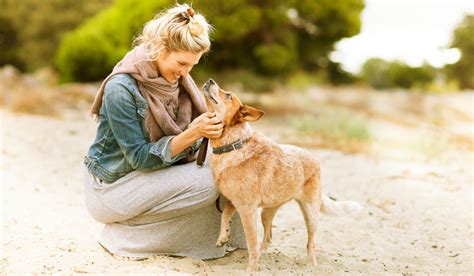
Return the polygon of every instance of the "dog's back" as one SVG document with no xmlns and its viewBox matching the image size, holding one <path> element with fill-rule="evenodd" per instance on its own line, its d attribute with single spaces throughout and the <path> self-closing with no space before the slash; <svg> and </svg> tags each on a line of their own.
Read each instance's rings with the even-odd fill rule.
<svg viewBox="0 0 474 276">
<path fill-rule="evenodd" d="M 320 171 L 318 161 L 306 151 L 294 146 L 280 146 L 261 134 L 255 133 L 242 149 L 222 155 L 214 155 L 212 161 L 214 176 L 219 189 L 224 195 L 237 205 L 256 205 L 260 207 L 271 207 L 280 205 L 295 198 L 303 198 L 312 201 L 318 196 Z"/>
</svg>

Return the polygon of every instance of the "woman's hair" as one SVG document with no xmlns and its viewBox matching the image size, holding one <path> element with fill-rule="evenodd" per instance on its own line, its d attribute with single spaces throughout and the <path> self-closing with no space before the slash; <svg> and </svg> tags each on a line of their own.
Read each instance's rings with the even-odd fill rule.
<svg viewBox="0 0 474 276">
<path fill-rule="evenodd" d="M 156 15 L 155 18 L 146 23 L 141 34 L 134 40 L 134 45 L 144 45 L 149 52 L 150 58 L 156 59 L 162 50 L 165 49 L 170 52 L 175 51 L 184 51 L 196 53 L 207 52 L 210 48 L 211 43 L 209 38 L 209 34 L 212 29 L 212 27 L 203 16 L 197 13 L 190 7 L 186 4 L 176 4 L 175 6 L 163 12 Z"/>
</svg>

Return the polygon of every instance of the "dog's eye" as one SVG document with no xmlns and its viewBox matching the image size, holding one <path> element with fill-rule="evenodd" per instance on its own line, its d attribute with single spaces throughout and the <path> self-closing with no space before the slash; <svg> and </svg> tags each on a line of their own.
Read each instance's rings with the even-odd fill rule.
<svg viewBox="0 0 474 276">
<path fill-rule="evenodd" d="M 225 94 L 227 99 L 230 100 L 232 100 L 232 94 Z"/>
</svg>

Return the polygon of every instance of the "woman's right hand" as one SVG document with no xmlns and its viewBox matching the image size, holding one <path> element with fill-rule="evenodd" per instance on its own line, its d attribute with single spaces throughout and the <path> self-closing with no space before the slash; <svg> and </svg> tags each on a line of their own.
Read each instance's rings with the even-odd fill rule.
<svg viewBox="0 0 474 276">
<path fill-rule="evenodd" d="M 217 118 L 215 113 L 211 112 L 206 112 L 197 117 L 189 124 L 188 129 L 193 129 L 199 137 L 205 137 L 210 139 L 214 139 L 218 138 L 222 135 L 223 129 L 223 125 L 220 119 Z"/>
</svg>

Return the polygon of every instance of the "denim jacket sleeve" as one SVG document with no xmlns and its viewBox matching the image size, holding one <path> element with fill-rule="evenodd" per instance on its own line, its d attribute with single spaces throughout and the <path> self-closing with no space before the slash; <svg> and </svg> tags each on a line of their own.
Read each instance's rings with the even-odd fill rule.
<svg viewBox="0 0 474 276">
<path fill-rule="evenodd" d="M 186 150 L 171 158 L 171 141 L 174 136 L 165 136 L 154 143 L 150 143 L 146 137 L 144 137 L 141 127 L 141 122 L 137 111 L 137 107 L 134 99 L 127 85 L 118 81 L 114 81 L 107 84 L 105 88 L 103 101 L 106 118 L 115 137 L 126 159 L 134 169 L 155 169 L 168 166 L 185 157 Z M 190 147 L 193 152 L 195 147 Z"/>
</svg>

